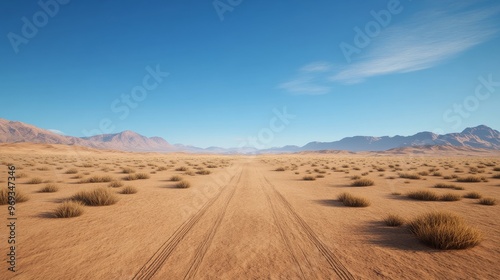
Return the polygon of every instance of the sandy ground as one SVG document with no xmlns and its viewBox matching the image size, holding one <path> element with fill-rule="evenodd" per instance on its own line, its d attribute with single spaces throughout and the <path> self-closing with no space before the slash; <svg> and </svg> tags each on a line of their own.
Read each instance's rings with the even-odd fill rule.
<svg viewBox="0 0 500 280">
<path fill-rule="evenodd" d="M 404 196 L 408 191 L 426 189 L 440 194 L 450 192 L 460 194 L 476 191 L 487 197 L 500 198 L 500 179 L 492 178 L 500 164 L 500 156 L 437 156 L 324 154 L 236 156 L 172 154 L 138 154 L 49 145 L 0 145 L 0 184 L 7 185 L 7 163 L 17 166 L 17 188 L 30 196 L 29 201 L 17 204 L 17 272 L 12 273 L 2 258 L 0 279 L 403 279 L 495 279 L 500 273 L 500 227 L 499 206 L 481 206 L 475 198 L 452 202 L 427 202 L 411 200 Z M 387 214 L 398 214 L 408 219 L 432 210 L 446 210 L 457 214 L 482 231 L 484 238 L 480 245 L 464 250 L 440 251 L 419 243 L 406 227 L 387 227 L 382 221 Z M 64 219 L 52 218 L 51 213 L 60 203 L 80 190 L 107 187 L 108 183 L 78 183 L 83 179 L 95 175 L 108 175 L 138 189 L 137 194 L 119 195 L 120 188 L 113 188 L 120 200 L 114 206 L 86 207 L 83 216 Z M 342 191 L 370 199 L 371 205 L 365 208 L 344 207 L 336 198 Z M 125 181 L 122 171 L 125 166 L 150 175 L 150 179 Z M 486 181 L 475 183 L 459 183 L 443 177 L 452 175 L 485 177 Z M 352 175 L 372 179 L 376 184 L 368 187 L 351 187 Z M 190 189 L 177 189 L 169 178 L 177 174 L 192 183 Z M 0 227 L 0 254 L 6 259 L 8 228 Z M 462 190 L 438 189 L 431 187 L 437 183 L 450 183 L 466 188 Z M 53 193 L 39 193 L 40 189 L 49 182 L 57 184 L 60 190 Z M 398 178 L 399 172 L 414 173 L 428 172 L 416 180 Z M 7 205 L 0 205 L 0 221 L 7 223 Z M 201 169 L 212 171 L 208 176 L 193 173 Z M 40 178 L 45 183 L 27 184 L 32 178 Z M 317 177 L 314 181 L 303 181 L 305 174 Z M 75 174 L 65 174 L 71 167 L 79 171 Z M 189 172 L 174 170 L 182 166 Z M 285 171 L 274 171 L 281 166 Z"/>
</svg>

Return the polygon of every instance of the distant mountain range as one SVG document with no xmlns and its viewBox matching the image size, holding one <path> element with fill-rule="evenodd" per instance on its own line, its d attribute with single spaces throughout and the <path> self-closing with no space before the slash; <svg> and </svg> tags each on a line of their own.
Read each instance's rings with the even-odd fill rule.
<svg viewBox="0 0 500 280">
<path fill-rule="evenodd" d="M 429 132 L 421 132 L 411 136 L 396 136 L 392 137 L 386 136 L 381 137 L 363 136 L 347 137 L 335 142 L 311 142 L 303 146 L 287 146 L 261 150 L 250 147 L 238 148 L 223 148 L 217 147 L 201 148 L 177 144 L 173 145 L 160 137 L 146 137 L 132 131 L 125 131 L 114 134 L 106 134 L 89 137 L 77 137 L 60 135 L 25 123 L 0 119 L 0 143 L 11 143 L 24 142 L 50 144 L 76 145 L 93 148 L 140 152 L 180 152 L 228 154 L 239 153 L 247 154 L 256 153 L 284 153 L 314 151 L 342 150 L 354 152 L 363 151 L 382 151 L 399 148 L 421 146 L 451 146 L 476 149 L 487 149 L 500 150 L 500 132 L 483 125 L 466 129 L 460 133 L 453 133 L 440 135 Z"/>
</svg>

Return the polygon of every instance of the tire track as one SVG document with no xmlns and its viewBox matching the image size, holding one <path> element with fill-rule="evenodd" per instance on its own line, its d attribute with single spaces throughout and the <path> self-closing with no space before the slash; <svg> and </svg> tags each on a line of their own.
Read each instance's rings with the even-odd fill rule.
<svg viewBox="0 0 500 280">
<path fill-rule="evenodd" d="M 319 250 L 331 267 L 340 279 L 345 280 L 354 280 L 355 278 L 319 238 L 311 228 L 298 214 L 289 202 L 284 198 L 280 192 L 276 190 L 275 186 L 262 174 L 263 177 L 266 182 L 271 188 L 278 199 L 278 200 L 284 207 L 290 215 L 297 223 L 301 227 L 302 231 L 316 248 Z"/>
<path fill-rule="evenodd" d="M 185 279 L 190 279 L 194 278 L 203 259 L 210 246 L 217 231 L 226 213 L 227 208 L 229 204 L 233 197 L 237 187 L 240 182 L 241 178 L 241 172 L 237 182 L 236 181 L 235 187 L 233 187 L 227 197 L 223 202 L 222 206 L 218 213 L 216 220 L 212 227 L 210 228 L 209 232 L 199 246 L 196 251 L 195 257 L 192 261 L 191 265 L 184 278 Z"/>
<path fill-rule="evenodd" d="M 173 234 L 155 253 L 141 268 L 133 278 L 139 280 L 152 278 L 156 273 L 159 270 L 181 241 L 196 224 L 219 198 L 226 189 L 233 181 L 237 174 L 234 174 L 231 178 L 228 184 L 224 186 L 218 194 L 210 200 L 194 215 L 180 226 Z M 240 168 L 237 182 L 240 181 L 242 172 Z"/>
<path fill-rule="evenodd" d="M 285 220 L 281 217 L 277 217 L 280 215 L 278 215 L 274 205 L 272 202 L 270 195 L 268 193 L 265 189 L 263 184 L 260 184 L 261 188 L 265 194 L 267 199 L 268 205 L 270 206 L 274 221 L 279 231 L 281 238 L 284 242 L 286 246 L 286 247 L 295 263 L 299 269 L 302 277 L 302 279 L 308 279 L 305 275 L 301 264 L 298 260 L 298 258 L 292 249 L 293 244 L 292 243 L 288 237 L 284 229 L 285 227 L 283 220 Z M 302 249 L 303 248 L 300 248 L 304 256 L 305 258 L 305 255 Z M 307 258 L 306 258 L 308 264 L 310 269 L 310 265 L 308 262 Z"/>
</svg>

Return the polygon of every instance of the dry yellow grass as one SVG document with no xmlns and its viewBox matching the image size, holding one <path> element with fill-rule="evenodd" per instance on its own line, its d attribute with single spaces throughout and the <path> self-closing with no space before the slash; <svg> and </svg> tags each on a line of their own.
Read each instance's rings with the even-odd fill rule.
<svg viewBox="0 0 500 280">
<path fill-rule="evenodd" d="M 190 188 L 191 186 L 191 185 L 188 181 L 182 180 L 180 182 L 175 185 L 178 188 Z"/>
<path fill-rule="evenodd" d="M 370 203 L 366 198 L 358 197 L 352 195 L 348 193 L 341 193 L 338 197 L 339 201 L 341 201 L 345 206 L 352 207 L 366 207 L 370 205 Z"/>
<path fill-rule="evenodd" d="M 476 246 L 481 242 L 482 236 L 480 231 L 468 225 L 459 217 L 453 214 L 445 212 L 431 212 L 417 217 L 409 223 L 410 231 L 422 242 L 435 248 L 444 250 L 451 249 L 463 249 Z"/>
<path fill-rule="evenodd" d="M 362 179 L 358 179 L 351 183 L 351 186 L 370 186 L 374 185 L 374 181 L 370 179 L 364 178 Z"/>
<path fill-rule="evenodd" d="M 38 191 L 44 193 L 48 193 L 57 192 L 59 190 L 58 186 L 54 184 L 48 184 Z"/>
<path fill-rule="evenodd" d="M 387 226 L 396 227 L 403 225 L 405 222 L 404 218 L 396 214 L 389 214 L 384 220 L 384 222 Z"/>
<path fill-rule="evenodd" d="M 127 186 L 123 188 L 120 193 L 123 194 L 133 194 L 137 193 L 138 189 L 132 186 Z"/>
<path fill-rule="evenodd" d="M 76 217 L 82 215 L 84 211 L 84 208 L 82 203 L 75 201 L 67 201 L 65 202 L 64 202 L 54 210 L 53 215 L 54 217 L 59 218 L 67 218 Z"/>
<path fill-rule="evenodd" d="M 29 200 L 29 196 L 24 193 L 23 191 L 16 189 L 15 192 L 15 199 L 16 203 L 19 203 L 24 202 Z M 5 205 L 9 203 L 8 197 L 9 199 L 9 191 L 7 188 L 3 188 L 1 189 L 0 190 L 0 205 Z"/>
<path fill-rule="evenodd" d="M 115 194 L 110 191 L 109 189 L 105 188 L 97 188 L 97 189 L 86 191 L 82 191 L 78 193 L 71 197 L 71 200 L 78 201 L 88 206 L 103 206 L 115 204 L 118 200 Z"/>
</svg>

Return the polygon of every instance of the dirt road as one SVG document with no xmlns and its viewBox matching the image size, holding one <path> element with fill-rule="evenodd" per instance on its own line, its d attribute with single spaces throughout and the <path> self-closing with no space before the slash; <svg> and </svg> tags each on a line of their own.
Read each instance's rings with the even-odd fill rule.
<svg viewBox="0 0 500 280">
<path fill-rule="evenodd" d="M 158 244 L 158 250 L 135 275 L 134 279 L 354 279 L 350 272 L 337 258 L 335 254 L 317 235 L 283 195 L 278 191 L 267 177 L 265 167 L 254 162 L 238 162 L 228 183 L 213 197 L 204 204 L 201 209 L 189 218 L 170 236 Z"/>
</svg>

